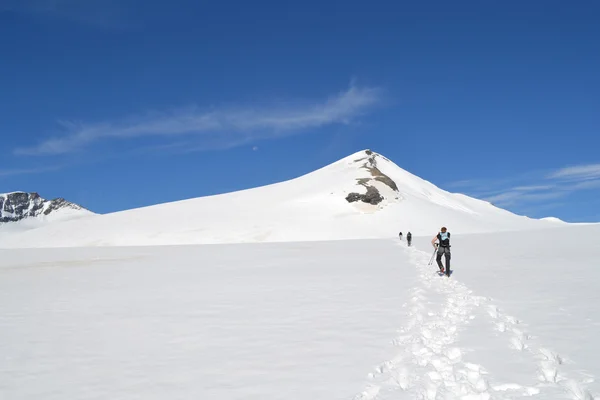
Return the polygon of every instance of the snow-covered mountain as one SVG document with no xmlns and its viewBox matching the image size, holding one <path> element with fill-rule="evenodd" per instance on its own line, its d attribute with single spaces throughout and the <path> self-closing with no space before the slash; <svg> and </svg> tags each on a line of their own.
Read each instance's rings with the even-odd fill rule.
<svg viewBox="0 0 600 400">
<path fill-rule="evenodd" d="M 174 244 L 295 241 L 376 238 L 390 237 L 410 231 L 415 235 L 434 235 L 441 226 L 447 226 L 452 233 L 467 233 L 530 229 L 556 226 L 556 222 L 538 220 L 516 215 L 486 202 L 460 194 L 450 193 L 406 171 L 385 157 L 369 150 L 363 150 L 306 175 L 288 181 L 241 191 L 174 202 L 53 224 L 34 230 L 0 237 L 0 247 L 34 247 L 120 245 L 155 245 Z"/>
<path fill-rule="evenodd" d="M 69 219 L 75 217 L 91 215 L 92 213 L 79 205 L 60 198 L 49 200 L 43 198 L 37 193 L 15 192 L 0 194 L 0 223 L 18 222 L 25 219 L 36 218 L 42 220 L 48 220 L 52 221 Z"/>
</svg>

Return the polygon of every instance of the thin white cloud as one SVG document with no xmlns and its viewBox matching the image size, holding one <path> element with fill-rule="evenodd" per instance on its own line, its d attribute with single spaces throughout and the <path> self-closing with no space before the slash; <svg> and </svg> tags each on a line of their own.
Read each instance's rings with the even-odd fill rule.
<svg viewBox="0 0 600 400">
<path fill-rule="evenodd" d="M 445 186 L 449 187 L 458 188 L 468 188 L 472 187 L 477 186 L 483 183 L 481 180 L 471 179 L 464 179 L 466 180 L 462 180 L 450 182 L 445 185 Z"/>
<path fill-rule="evenodd" d="M 131 19 L 125 15 L 127 10 L 126 3 L 131 2 L 128 0 L 0 0 L 0 12 L 11 12 L 51 19 L 65 20 L 85 25 L 97 27 L 105 29 L 125 29 L 137 25 Z"/>
<path fill-rule="evenodd" d="M 59 166 L 55 166 L 51 167 L 29 168 L 21 168 L 23 169 L 16 168 L 0 169 L 0 177 L 6 177 L 19 175 L 23 175 L 40 173 L 58 170 L 62 167 Z"/>
<path fill-rule="evenodd" d="M 541 186 L 551 186 L 546 182 L 537 183 L 541 176 L 548 171 L 533 170 L 502 178 L 489 178 L 465 179 L 452 182 L 443 185 L 449 188 L 454 188 L 463 192 L 476 193 L 479 198 L 492 195 L 498 193 L 499 191 L 518 190 L 533 190 L 534 187 Z"/>
<path fill-rule="evenodd" d="M 545 190 L 549 190 L 555 188 L 555 185 L 528 185 L 524 186 L 519 186 L 511 188 L 511 190 L 525 192 L 532 192 Z"/>
<path fill-rule="evenodd" d="M 309 104 L 281 105 L 259 108 L 220 109 L 207 111 L 192 107 L 171 112 L 153 113 L 116 122 L 85 123 L 77 122 L 60 122 L 65 133 L 61 136 L 48 139 L 34 146 L 15 149 L 14 153 L 21 155 L 53 155 L 71 153 L 81 150 L 95 142 L 108 139 L 119 140 L 153 136 L 170 138 L 193 135 L 201 139 L 196 147 L 211 147 L 206 142 L 214 142 L 217 147 L 227 147 L 252 140 L 285 136 L 333 124 L 348 124 L 361 115 L 371 106 L 380 101 L 380 91 L 375 88 L 360 88 L 353 85 L 348 89 L 322 101 Z"/>
<path fill-rule="evenodd" d="M 550 200 L 565 197 L 577 192 L 600 189 L 600 164 L 586 164 L 588 165 L 571 166 L 549 171 L 531 171 L 503 179 L 482 179 L 457 181 L 447 186 L 452 186 L 465 190 L 467 195 L 483 199 L 501 207 L 528 204 L 535 204 L 542 206 Z"/>
<path fill-rule="evenodd" d="M 554 199 L 566 196 L 569 192 L 565 191 L 556 191 L 537 193 L 528 193 L 521 191 L 508 191 L 506 192 L 485 198 L 483 199 L 497 205 L 510 205 L 518 203 L 547 200 Z"/>
<path fill-rule="evenodd" d="M 577 190 L 595 189 L 600 188 L 600 179 L 594 179 L 590 180 L 586 180 L 572 184 L 567 187 L 574 191 Z"/>
<path fill-rule="evenodd" d="M 564 197 L 576 192 L 584 190 L 591 190 L 600 188 L 600 179 L 592 179 L 576 182 L 571 181 L 565 182 L 557 182 L 547 185 L 538 185 L 518 186 L 505 189 L 499 189 L 494 193 L 483 196 L 483 199 L 500 206 L 506 206 L 510 205 L 537 202 Z"/>
<path fill-rule="evenodd" d="M 560 169 L 552 173 L 547 177 L 550 179 L 564 179 L 583 180 L 600 178 L 600 164 L 591 164 L 587 165 L 572 166 Z"/>
</svg>

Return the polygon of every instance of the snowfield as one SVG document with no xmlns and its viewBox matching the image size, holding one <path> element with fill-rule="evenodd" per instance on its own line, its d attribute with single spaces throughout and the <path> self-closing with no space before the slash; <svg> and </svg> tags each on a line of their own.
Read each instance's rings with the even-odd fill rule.
<svg viewBox="0 0 600 400">
<path fill-rule="evenodd" d="M 388 242 L 337 243 L 191 246 L 185 247 L 16 250 L 3 252 L 0 264 L 0 398 L 5 399 L 267 399 L 285 398 L 312 399 L 350 398 L 361 389 L 366 372 L 394 350 L 391 343 L 401 316 L 398 311 L 409 295 L 409 289 L 417 284 L 414 272 L 404 276 L 401 266 L 409 267 L 406 255 Z"/>
<path fill-rule="evenodd" d="M 453 236 L 453 277 L 438 276 L 435 266 L 427 266 L 431 253 L 430 236 L 416 238 L 411 249 L 398 239 L 225 245 L 2 250 L 0 269 L 0 398 L 12 399 L 316 399 L 597 399 L 600 394 L 597 378 L 600 371 L 600 318 L 597 261 L 600 249 L 595 243 L 600 226 L 559 226 L 542 230 Z"/>
</svg>

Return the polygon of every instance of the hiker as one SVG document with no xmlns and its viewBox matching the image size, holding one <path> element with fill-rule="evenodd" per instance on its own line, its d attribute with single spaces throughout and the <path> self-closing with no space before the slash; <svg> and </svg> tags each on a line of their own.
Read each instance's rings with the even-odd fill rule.
<svg viewBox="0 0 600 400">
<path fill-rule="evenodd" d="M 410 246 L 411 245 L 412 235 L 410 231 L 409 231 L 406 236 L 407 242 L 408 242 L 408 246 Z"/>
<path fill-rule="evenodd" d="M 399 235 L 400 240 L 402 240 L 402 232 L 400 232 Z"/>
<path fill-rule="evenodd" d="M 448 276 L 450 275 L 450 262 L 451 256 L 450 247 L 450 232 L 447 232 L 447 227 L 442 227 L 439 233 L 433 238 L 431 242 L 433 246 L 437 249 L 437 254 L 436 261 L 440 270 L 440 272 L 444 273 L 444 267 L 441 260 L 443 254 L 445 258 L 445 271 Z M 439 243 L 435 243 L 437 239 Z"/>
</svg>

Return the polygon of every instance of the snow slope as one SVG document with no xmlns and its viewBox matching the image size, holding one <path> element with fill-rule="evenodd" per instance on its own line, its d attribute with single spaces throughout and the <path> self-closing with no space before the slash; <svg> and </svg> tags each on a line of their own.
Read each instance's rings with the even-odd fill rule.
<svg viewBox="0 0 600 400">
<path fill-rule="evenodd" d="M 140 399 L 191 398 L 216 400 L 245 399 L 346 399 L 350 400 L 433 399 L 599 399 L 600 358 L 600 301 L 596 285 L 600 272 L 595 266 L 600 250 L 593 242 L 600 233 L 599 226 L 571 226 L 535 231 L 454 236 L 453 243 L 454 273 L 451 278 L 437 276 L 436 267 L 427 265 L 430 255 L 429 237 L 416 238 L 412 248 L 396 238 L 383 240 L 181 246 L 3 250 L 0 266 L 0 399 Z"/>
<path fill-rule="evenodd" d="M 311 173 L 292 180 L 248 190 L 169 203 L 60 223 L 16 235 L 0 235 L 0 247 L 54 247 L 120 245 L 150 245 L 249 242 L 267 242 L 375 238 L 388 238 L 410 230 L 415 235 L 436 232 L 443 224 L 456 233 L 527 229 L 558 225 L 552 221 L 535 220 L 500 209 L 486 202 L 441 190 L 434 185 L 402 169 L 383 156 L 366 150 L 356 153 Z M 345 198 L 351 193 L 365 194 L 369 190 L 383 196 L 383 200 L 374 205 L 360 201 L 350 203 Z"/>
</svg>

